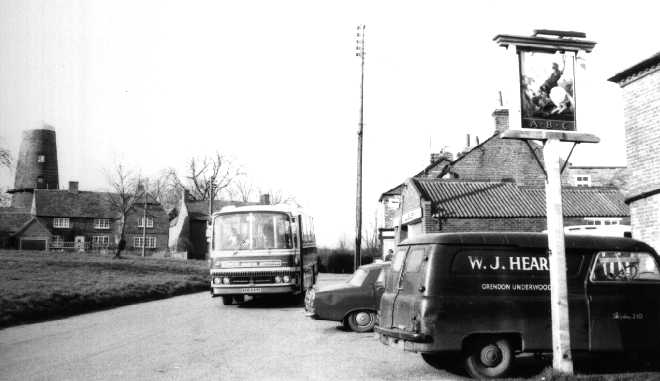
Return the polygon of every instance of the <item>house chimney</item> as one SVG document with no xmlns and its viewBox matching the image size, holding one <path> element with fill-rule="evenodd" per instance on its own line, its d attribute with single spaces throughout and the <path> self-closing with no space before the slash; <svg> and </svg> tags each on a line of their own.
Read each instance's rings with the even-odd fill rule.
<svg viewBox="0 0 660 381">
<path fill-rule="evenodd" d="M 78 185 L 79 185 L 78 181 L 69 181 L 69 187 L 68 187 L 69 192 L 76 193 L 78 193 Z"/>
<path fill-rule="evenodd" d="M 270 205 L 270 195 L 266 193 L 267 194 L 262 194 L 260 197 L 260 204 L 266 205 Z"/>
<path fill-rule="evenodd" d="M 443 159 L 444 159 L 448 161 L 453 161 L 453 155 L 451 152 L 447 151 L 443 148 L 440 152 L 436 153 L 431 153 L 430 158 L 430 160 L 431 164 L 435 163 Z"/>
<path fill-rule="evenodd" d="M 509 128 L 509 113 L 508 109 L 497 109 L 492 113 L 495 123 L 495 133 L 501 133 Z"/>
</svg>

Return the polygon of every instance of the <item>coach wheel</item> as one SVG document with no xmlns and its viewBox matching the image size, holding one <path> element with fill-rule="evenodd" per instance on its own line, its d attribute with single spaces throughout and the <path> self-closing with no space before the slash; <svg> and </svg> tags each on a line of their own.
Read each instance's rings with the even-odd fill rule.
<svg viewBox="0 0 660 381">
<path fill-rule="evenodd" d="M 347 319 L 348 325 L 350 329 L 356 332 L 367 332 L 372 331 L 375 325 L 376 321 L 376 314 L 372 311 L 355 311 L 350 314 Z"/>
<path fill-rule="evenodd" d="M 506 339 L 499 337 L 491 337 L 478 340 L 472 345 L 468 347 L 465 356 L 465 368 L 467 372 L 471 377 L 480 379 L 487 378 L 496 378 L 504 376 L 510 369 L 513 362 L 513 352 L 510 344 Z"/>
<path fill-rule="evenodd" d="M 226 296 L 222 296 L 223 304 L 224 305 L 231 305 L 233 302 L 233 298 L 234 297 L 225 295 Z"/>
</svg>

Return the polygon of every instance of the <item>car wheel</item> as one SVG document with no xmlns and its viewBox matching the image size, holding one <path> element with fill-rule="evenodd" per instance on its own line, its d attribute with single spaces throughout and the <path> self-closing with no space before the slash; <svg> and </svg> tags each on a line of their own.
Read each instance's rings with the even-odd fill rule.
<svg viewBox="0 0 660 381">
<path fill-rule="evenodd" d="M 348 325 L 350 329 L 356 332 L 367 332 L 372 331 L 376 323 L 376 315 L 374 311 L 357 311 L 353 312 L 348 316 L 347 321 Z"/>
<path fill-rule="evenodd" d="M 487 378 L 496 378 L 504 376 L 511 368 L 513 361 L 513 352 L 510 343 L 505 339 L 501 337 L 491 337 L 477 341 L 468 347 L 465 356 L 464 366 L 467 372 L 471 377 L 480 379 Z"/>
<path fill-rule="evenodd" d="M 225 295 L 226 296 L 222 296 L 223 304 L 224 305 L 231 305 L 233 302 L 233 298 L 234 297 Z"/>
</svg>

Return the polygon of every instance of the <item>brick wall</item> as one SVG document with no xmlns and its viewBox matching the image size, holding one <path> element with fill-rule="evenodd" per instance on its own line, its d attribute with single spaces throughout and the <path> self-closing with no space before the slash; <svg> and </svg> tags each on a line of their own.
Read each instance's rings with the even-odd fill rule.
<svg viewBox="0 0 660 381">
<path fill-rule="evenodd" d="M 540 218 L 495 218 L 487 219 L 465 218 L 451 218 L 442 221 L 442 232 L 488 231 L 508 231 L 531 232 L 540 232 L 546 229 L 546 219 L 542 217 Z M 584 218 L 565 218 L 564 221 L 565 226 L 574 225 L 579 225 L 584 224 Z"/>
<path fill-rule="evenodd" d="M 660 193 L 637 201 L 630 204 L 631 212 L 631 225 L 633 238 L 641 240 L 652 246 L 656 251 L 660 252 Z"/>
<path fill-rule="evenodd" d="M 627 159 L 630 176 L 627 184 L 625 193 L 628 198 L 633 198 L 660 189 L 660 119 L 660 62 L 656 59 L 655 63 L 618 82 L 622 85 L 623 91 Z M 632 237 L 648 243 L 656 249 L 660 251 L 660 194 L 655 194 L 630 202 Z"/>
<path fill-rule="evenodd" d="M 573 186 L 577 186 L 576 176 L 581 176 L 588 175 L 591 179 L 591 186 L 615 186 L 624 192 L 629 176 L 627 167 L 585 167 L 578 166 L 567 168 L 568 175 L 567 180 L 569 185 Z"/>
</svg>

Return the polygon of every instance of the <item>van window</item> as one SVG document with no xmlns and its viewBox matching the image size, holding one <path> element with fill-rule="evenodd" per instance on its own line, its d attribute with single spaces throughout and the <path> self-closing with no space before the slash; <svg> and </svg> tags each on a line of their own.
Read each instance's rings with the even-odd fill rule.
<svg viewBox="0 0 660 381">
<path fill-rule="evenodd" d="M 452 272 L 458 274 L 474 274 L 476 273 L 485 275 L 490 274 L 507 274 L 507 276 L 516 276 L 549 277 L 549 259 L 547 253 L 543 250 L 489 249 L 475 249 L 473 250 L 464 250 L 457 253 L 452 264 Z M 573 277 L 579 274 L 584 255 L 578 255 L 574 254 L 566 256 L 567 276 Z"/>
<path fill-rule="evenodd" d="M 406 264 L 405 269 L 406 273 L 415 273 L 419 272 L 422 263 L 425 257 L 425 247 L 416 247 L 411 250 L 406 260 Z"/>
<path fill-rule="evenodd" d="M 656 281 L 660 281 L 660 273 L 656 262 L 654 258 L 651 254 L 642 252 L 620 252 L 608 251 L 606 252 L 599 252 L 595 260 L 590 276 L 590 280 L 594 282 L 628 282 L 633 281 L 637 282 Z"/>
</svg>

